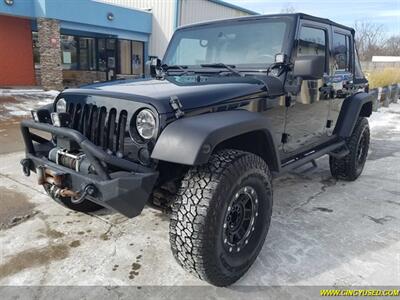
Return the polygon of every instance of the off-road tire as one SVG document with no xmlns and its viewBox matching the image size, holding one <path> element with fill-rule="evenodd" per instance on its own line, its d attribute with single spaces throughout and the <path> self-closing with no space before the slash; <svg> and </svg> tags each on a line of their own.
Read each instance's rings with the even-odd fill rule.
<svg viewBox="0 0 400 300">
<path fill-rule="evenodd" d="M 101 206 L 91 201 L 87 200 L 86 199 L 79 203 L 74 203 L 72 202 L 70 197 L 56 197 L 50 192 L 49 187 L 48 185 L 44 185 L 44 188 L 47 194 L 54 200 L 64 206 L 72 210 L 85 213 L 94 212 L 104 208 L 104 207 Z"/>
<path fill-rule="evenodd" d="M 272 211 L 272 192 L 271 175 L 268 167 L 264 160 L 253 154 L 246 152 L 234 150 L 222 150 L 212 156 L 207 164 L 190 169 L 183 179 L 175 201 L 173 205 L 170 226 L 170 241 L 173 254 L 180 265 L 185 269 L 196 276 L 216 286 L 226 286 L 232 284 L 245 274 L 257 257 L 264 243 L 269 228 Z M 231 199 L 238 198 L 238 193 L 248 189 L 256 195 L 252 203 L 259 203 L 255 207 L 257 211 L 249 228 L 254 231 L 243 236 L 245 240 L 241 250 L 237 246 L 233 252 L 226 240 L 226 221 L 232 205 Z"/>
<path fill-rule="evenodd" d="M 339 159 L 332 156 L 329 157 L 330 168 L 332 176 L 338 179 L 349 181 L 354 181 L 359 177 L 363 170 L 366 160 L 368 152 L 370 140 L 370 133 L 368 120 L 365 118 L 359 118 L 354 129 L 352 134 L 346 141 L 347 146 L 350 152 L 344 157 Z"/>
</svg>

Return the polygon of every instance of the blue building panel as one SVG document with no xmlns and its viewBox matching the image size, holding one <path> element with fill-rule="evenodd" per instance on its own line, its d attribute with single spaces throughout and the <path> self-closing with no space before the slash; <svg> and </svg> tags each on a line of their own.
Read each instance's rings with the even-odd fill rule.
<svg viewBox="0 0 400 300">
<path fill-rule="evenodd" d="M 115 37 L 121 39 L 125 39 L 146 42 L 149 40 L 149 35 L 147 34 L 134 31 L 125 30 L 106 27 L 96 26 L 85 24 L 63 21 L 61 21 L 60 24 L 62 34 L 75 35 L 81 36 L 96 37 Z"/>
<path fill-rule="evenodd" d="M 11 5 L 7 5 L 4 1 L 0 1 L 0 14 L 4 14 L 6 15 L 23 17 L 34 18 L 35 16 L 35 10 L 34 1 L 32 0 L 26 0 L 24 1 L 16 1 Z"/>
<path fill-rule="evenodd" d="M 70 1 L 72 0 L 16 0 L 12 5 L 8 5 L 3 1 L 0 2 L 0 14 L 4 14 L 32 18 L 47 18 L 60 20 L 61 28 L 82 31 L 98 33 L 117 36 L 123 38 L 136 39 L 142 41 L 148 41 L 148 36 L 152 30 L 152 14 L 148 12 L 121 7 L 88 0 Z M 112 15 L 112 19 L 107 17 Z"/>
<path fill-rule="evenodd" d="M 60 0 L 35 0 L 36 3 L 44 3 L 44 14 L 42 17 L 57 19 L 63 21 L 85 24 L 96 26 L 122 30 L 133 31 L 150 34 L 152 27 L 152 15 L 148 12 L 130 9 L 112 5 L 96 2 L 89 0 L 70 1 Z M 113 14 L 113 19 L 111 21 L 107 18 L 108 14 Z M 38 15 L 41 11 L 37 11 Z"/>
</svg>

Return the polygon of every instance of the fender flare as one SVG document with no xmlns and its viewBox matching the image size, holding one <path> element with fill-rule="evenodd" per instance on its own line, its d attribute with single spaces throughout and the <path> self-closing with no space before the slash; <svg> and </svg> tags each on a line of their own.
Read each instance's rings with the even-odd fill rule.
<svg viewBox="0 0 400 300">
<path fill-rule="evenodd" d="M 343 102 L 334 133 L 341 137 L 345 138 L 351 136 L 359 116 L 368 117 L 372 114 L 373 95 L 364 92 L 360 92 L 346 98 Z"/>
<path fill-rule="evenodd" d="M 240 135 L 256 131 L 262 131 L 265 135 L 266 141 L 271 149 L 270 153 L 273 157 L 268 159 L 273 162 L 270 169 L 279 170 L 280 166 L 279 156 L 276 144 L 273 137 L 273 132 L 267 118 L 257 113 L 239 109 L 237 110 L 210 113 L 189 117 L 185 117 L 168 124 L 159 137 L 151 154 L 151 158 L 158 160 L 187 165 L 199 165 L 207 163 L 215 147 L 222 142 Z"/>
</svg>

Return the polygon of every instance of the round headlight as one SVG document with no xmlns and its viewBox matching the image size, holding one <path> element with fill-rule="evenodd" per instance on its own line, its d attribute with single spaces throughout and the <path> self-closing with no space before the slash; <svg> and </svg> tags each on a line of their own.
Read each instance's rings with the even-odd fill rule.
<svg viewBox="0 0 400 300">
<path fill-rule="evenodd" d="M 67 105 L 65 99 L 62 98 L 58 100 L 56 104 L 56 112 L 61 113 L 65 113 L 67 110 Z"/>
<path fill-rule="evenodd" d="M 147 140 L 155 137 L 157 131 L 156 122 L 156 118 L 151 110 L 147 109 L 143 109 L 137 114 L 136 119 L 136 129 L 138 133 L 142 138 Z"/>
</svg>

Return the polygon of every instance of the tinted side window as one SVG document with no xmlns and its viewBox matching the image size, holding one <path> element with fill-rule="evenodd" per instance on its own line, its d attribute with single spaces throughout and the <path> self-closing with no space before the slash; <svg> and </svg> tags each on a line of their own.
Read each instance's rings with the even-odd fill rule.
<svg viewBox="0 0 400 300">
<path fill-rule="evenodd" d="M 300 33 L 298 49 L 298 55 L 300 56 L 311 55 L 326 56 L 326 34 L 325 30 L 309 27 L 302 27 Z"/>
<path fill-rule="evenodd" d="M 335 64 L 337 70 L 343 70 L 350 71 L 350 37 L 346 35 L 338 33 L 334 33 L 333 40 L 333 53 Z"/>
</svg>

